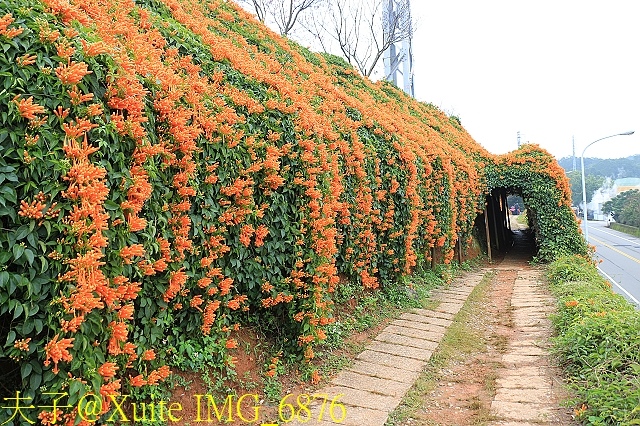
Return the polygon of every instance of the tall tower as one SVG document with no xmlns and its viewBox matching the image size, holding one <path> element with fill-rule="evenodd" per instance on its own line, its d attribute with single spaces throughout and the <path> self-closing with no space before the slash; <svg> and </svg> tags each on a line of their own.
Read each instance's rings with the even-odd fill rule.
<svg viewBox="0 0 640 426">
<path fill-rule="evenodd" d="M 413 66 L 411 39 L 412 29 L 409 27 L 409 36 L 400 42 L 392 43 L 385 53 L 383 58 L 385 77 L 386 80 L 403 89 L 410 96 L 414 97 Z M 409 0 L 385 0 L 385 10 L 383 22 L 384 39 L 391 37 L 394 31 L 393 26 L 397 24 L 398 19 L 411 25 L 411 21 L 410 4 Z M 408 14 L 408 16 L 399 16 L 399 14 Z"/>
<path fill-rule="evenodd" d="M 576 171 L 577 169 L 576 162 L 575 145 L 575 141 L 573 135 L 572 137 L 572 144 L 573 162 L 573 171 Z"/>
</svg>

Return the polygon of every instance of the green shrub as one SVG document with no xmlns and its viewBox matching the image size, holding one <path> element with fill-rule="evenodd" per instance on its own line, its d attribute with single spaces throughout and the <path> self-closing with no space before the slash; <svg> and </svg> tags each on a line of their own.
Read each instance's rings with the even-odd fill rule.
<svg viewBox="0 0 640 426">
<path fill-rule="evenodd" d="M 551 318 L 558 335 L 553 339 L 554 349 L 562 363 L 570 384 L 575 391 L 578 399 L 576 414 L 587 425 L 627 425 L 640 424 L 640 313 L 621 296 L 612 292 L 610 284 L 600 277 L 594 265 L 582 256 L 567 256 L 560 258 L 548 266 L 548 275 L 553 293 L 558 297 L 558 313 Z"/>
</svg>

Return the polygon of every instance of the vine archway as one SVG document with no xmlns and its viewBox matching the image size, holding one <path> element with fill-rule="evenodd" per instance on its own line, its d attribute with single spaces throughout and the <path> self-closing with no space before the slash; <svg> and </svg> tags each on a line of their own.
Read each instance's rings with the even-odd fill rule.
<svg viewBox="0 0 640 426">
<path fill-rule="evenodd" d="M 493 233 L 498 242 L 498 249 L 501 241 L 506 241 L 504 236 L 499 235 L 498 224 L 505 216 L 504 210 L 496 208 L 496 199 L 504 199 L 506 204 L 506 193 L 518 193 L 523 199 L 527 212 L 529 224 L 533 232 L 537 248 L 536 261 L 550 261 L 561 255 L 570 254 L 587 254 L 587 246 L 581 235 L 578 220 L 571 209 L 569 186 L 563 170 L 549 153 L 536 145 L 525 145 L 518 150 L 496 158 L 495 162 L 487 165 L 486 170 L 488 200 L 493 199 L 493 203 L 488 203 L 488 222 L 496 228 Z"/>
</svg>

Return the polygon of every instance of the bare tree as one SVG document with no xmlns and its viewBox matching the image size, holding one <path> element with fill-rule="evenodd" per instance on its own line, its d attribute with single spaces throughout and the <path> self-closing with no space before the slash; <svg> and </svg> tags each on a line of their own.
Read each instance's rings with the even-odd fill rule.
<svg viewBox="0 0 640 426">
<path fill-rule="evenodd" d="M 320 45 L 324 51 L 330 51 L 331 45 L 337 45 L 342 56 L 365 76 L 370 77 L 383 56 L 393 45 L 412 36 L 414 24 L 411 17 L 409 0 L 329 0 L 328 16 L 322 17 L 318 15 L 308 18 L 304 22 L 304 26 L 312 35 Z M 390 2 L 395 3 L 393 8 L 388 7 Z M 328 36 L 334 43 L 329 43 Z M 391 58 L 393 62 L 399 58 Z"/>
<path fill-rule="evenodd" d="M 327 0 L 238 0 L 238 3 L 246 5 L 253 9 L 261 22 L 276 25 L 280 34 L 286 36 L 290 35 L 296 24 L 303 14 L 321 6 Z"/>
</svg>

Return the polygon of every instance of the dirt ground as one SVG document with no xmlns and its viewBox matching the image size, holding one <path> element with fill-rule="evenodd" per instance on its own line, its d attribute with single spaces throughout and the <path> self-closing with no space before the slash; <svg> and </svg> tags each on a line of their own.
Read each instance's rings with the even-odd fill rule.
<svg viewBox="0 0 640 426">
<path fill-rule="evenodd" d="M 473 317 L 473 322 L 469 324 L 482 343 L 483 349 L 472 354 L 465 359 L 451 362 L 439 374 L 437 387 L 424 397 L 423 408 L 402 425 L 473 425 L 489 419 L 489 409 L 495 393 L 495 381 L 501 357 L 505 350 L 512 326 L 509 315 L 510 302 L 513 284 L 517 274 L 513 271 L 500 271 L 495 277 L 487 295 L 482 299 L 480 309 L 483 315 Z"/>
<path fill-rule="evenodd" d="M 302 380 L 300 371 L 293 369 L 277 377 L 282 389 L 281 400 L 269 401 L 264 390 L 263 365 L 269 363 L 264 354 L 257 356 L 248 352 L 245 348 L 255 348 L 261 339 L 249 329 L 242 329 L 234 336 L 238 342 L 238 348 L 231 350 L 230 354 L 238 359 L 235 365 L 238 380 L 227 383 L 229 393 L 213 396 L 222 421 L 216 419 L 215 408 L 209 403 L 210 409 L 207 413 L 207 386 L 201 377 L 201 373 L 179 373 L 189 384 L 185 386 L 179 386 L 174 389 L 170 400 L 180 404 L 182 420 L 174 424 L 202 423 L 211 420 L 210 424 L 224 424 L 230 426 L 245 426 L 249 424 L 263 424 L 278 423 L 278 406 L 281 401 L 286 412 L 286 404 L 295 404 L 298 396 L 312 393 L 329 379 L 325 376 L 316 384 Z M 358 347 L 359 343 L 364 344 L 372 339 L 385 327 L 389 319 L 370 329 L 355 333 L 348 338 L 352 347 Z M 334 350 L 333 355 L 354 359 L 358 353 L 346 348 Z M 228 405 L 225 406 L 225 399 L 233 394 L 231 412 Z M 200 399 L 196 395 L 203 395 Z M 323 362 L 318 359 L 316 363 Z"/>
</svg>

